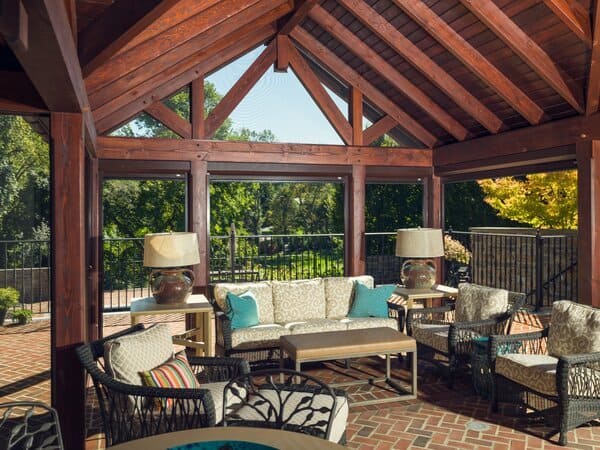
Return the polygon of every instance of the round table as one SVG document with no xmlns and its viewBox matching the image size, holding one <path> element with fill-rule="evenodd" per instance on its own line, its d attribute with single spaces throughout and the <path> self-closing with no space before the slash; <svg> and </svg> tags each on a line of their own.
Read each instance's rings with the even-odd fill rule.
<svg viewBox="0 0 600 450">
<path fill-rule="evenodd" d="M 335 443 L 306 434 L 262 428 L 238 427 L 216 427 L 212 428 L 203 428 L 167 433 L 131 441 L 113 446 L 110 450 L 163 450 L 180 445 L 201 442 L 224 440 L 243 441 L 267 445 L 279 449 L 290 449 L 309 448 L 313 450 L 337 450 L 345 448 Z"/>
</svg>

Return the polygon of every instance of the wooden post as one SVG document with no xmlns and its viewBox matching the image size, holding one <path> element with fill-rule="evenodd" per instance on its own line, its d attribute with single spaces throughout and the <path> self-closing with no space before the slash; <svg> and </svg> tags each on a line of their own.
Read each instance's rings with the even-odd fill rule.
<svg viewBox="0 0 600 450">
<path fill-rule="evenodd" d="M 199 77 L 192 81 L 190 88 L 191 89 L 190 102 L 190 107 L 192 130 L 192 139 L 204 139 L 205 135 L 205 128 L 204 105 L 205 98 L 204 91 L 204 77 Z"/>
<path fill-rule="evenodd" d="M 88 263 L 87 289 L 89 302 L 88 311 L 87 310 L 89 327 L 87 337 L 90 341 L 98 339 L 102 336 L 102 320 L 103 298 L 101 274 L 100 270 L 102 249 L 102 222 L 101 181 L 98 158 L 86 158 L 86 210 L 88 212 L 86 231 L 86 239 L 88 243 L 86 259 Z"/>
<path fill-rule="evenodd" d="M 600 253 L 600 208 L 600 140 L 582 142 L 576 143 L 576 150 L 578 173 L 578 296 L 578 303 L 600 307 L 600 298 L 597 294 L 600 289 L 600 261 L 597 257 Z"/>
<path fill-rule="evenodd" d="M 363 96 L 361 91 L 353 86 L 350 88 L 349 109 L 349 121 L 352 127 L 352 145 L 359 146 L 363 146 Z"/>
<path fill-rule="evenodd" d="M 423 223 L 425 227 L 434 228 L 439 228 L 443 229 L 444 222 L 443 213 L 444 208 L 443 203 L 443 190 L 440 177 L 432 175 L 425 179 L 423 194 Z M 442 283 L 445 278 L 444 269 L 444 258 L 435 258 L 435 264 L 437 268 L 436 273 L 436 279 L 437 283 Z"/>
<path fill-rule="evenodd" d="M 85 382 L 84 371 L 73 349 L 85 341 L 87 336 L 86 287 L 85 182 L 85 159 L 83 118 L 81 114 L 71 113 L 51 113 L 51 155 L 52 249 L 51 253 L 52 265 L 51 277 L 52 293 L 51 324 L 52 392 L 52 403 L 59 413 L 65 448 L 83 450 L 85 442 Z"/>
<path fill-rule="evenodd" d="M 364 241 L 365 227 L 365 202 L 366 166 L 362 165 L 352 165 L 352 175 L 350 181 L 348 200 L 346 203 L 347 215 L 348 219 L 347 223 L 346 244 L 349 250 L 347 259 L 348 265 L 346 271 L 347 275 L 360 275 L 365 274 L 366 268 L 365 243 Z"/>
<path fill-rule="evenodd" d="M 200 259 L 200 264 L 193 267 L 195 277 L 194 290 L 195 293 L 206 293 L 206 289 L 208 285 L 209 255 L 209 248 L 208 241 L 209 237 L 208 224 L 208 195 L 207 162 L 199 160 L 191 160 L 191 174 L 189 182 L 189 187 L 190 191 L 188 208 L 189 212 L 190 230 L 198 234 L 198 239 Z"/>
</svg>

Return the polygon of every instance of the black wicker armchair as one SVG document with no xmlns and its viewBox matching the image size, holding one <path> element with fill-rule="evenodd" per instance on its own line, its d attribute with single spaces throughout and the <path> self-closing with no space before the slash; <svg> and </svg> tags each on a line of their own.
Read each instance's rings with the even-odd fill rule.
<svg viewBox="0 0 600 450">
<path fill-rule="evenodd" d="M 37 402 L 10 402 L 0 404 L 0 449 L 12 450 L 29 449 L 63 450 L 63 445 L 58 415 L 55 409 L 43 403 Z"/>
<path fill-rule="evenodd" d="M 103 425 L 107 446 L 162 433 L 202 427 L 210 427 L 220 422 L 223 402 L 222 391 L 227 381 L 249 371 L 247 362 L 239 358 L 207 357 L 189 357 L 189 364 L 197 378 L 201 383 L 202 388 L 198 389 L 150 387 L 125 383 L 115 379 L 105 370 L 104 359 L 105 343 L 116 338 L 129 335 L 144 330 L 144 326 L 140 324 L 131 328 L 96 341 L 78 347 L 76 351 L 84 367 L 93 380 Z"/>
<path fill-rule="evenodd" d="M 231 380 L 224 389 L 224 397 L 229 400 L 223 407 L 223 426 L 246 426 L 279 429 L 308 434 L 342 444 L 346 442 L 345 432 L 349 406 L 345 391 L 332 388 L 321 381 L 304 373 L 286 369 L 269 369 L 252 372 Z"/>
<path fill-rule="evenodd" d="M 600 310 L 566 301 L 554 302 L 550 326 L 541 331 L 505 336 L 490 336 L 490 359 L 494 377 L 494 388 L 492 394 L 492 409 L 498 411 L 499 402 L 509 402 L 531 410 L 530 415 L 534 417 L 542 416 L 547 424 L 559 433 L 559 445 L 567 445 L 567 431 L 592 420 L 600 418 L 600 334 Z"/>
<path fill-rule="evenodd" d="M 448 379 L 448 386 L 452 388 L 456 372 L 467 364 L 473 349 L 473 339 L 478 338 L 509 333 L 514 315 L 522 306 L 525 300 L 525 294 L 511 292 L 507 293 L 507 302 L 502 308 L 502 312 L 499 312 L 496 304 L 496 310 L 485 311 L 486 304 L 479 305 L 480 310 L 476 315 L 485 319 L 477 320 L 456 320 L 456 308 L 461 306 L 461 302 L 474 301 L 470 296 L 467 300 L 466 290 L 477 290 L 484 294 L 489 292 L 498 294 L 500 290 L 464 283 L 459 286 L 459 292 L 455 303 L 433 308 L 409 309 L 407 313 L 406 327 L 408 335 L 414 337 L 417 342 L 419 358 L 430 356 L 432 361 L 437 362 L 434 355 L 439 354 L 447 358 Z"/>
</svg>

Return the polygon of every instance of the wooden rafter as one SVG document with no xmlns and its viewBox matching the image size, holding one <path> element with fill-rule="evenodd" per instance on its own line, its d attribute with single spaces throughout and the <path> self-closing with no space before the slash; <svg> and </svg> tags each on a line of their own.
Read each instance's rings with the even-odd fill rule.
<svg viewBox="0 0 600 450">
<path fill-rule="evenodd" d="M 172 67 L 169 71 L 157 74 L 137 87 L 135 92 L 125 94 L 115 99 L 112 106 L 115 110 L 101 118 L 95 116 L 98 132 L 102 134 L 114 129 L 134 117 L 148 105 L 175 92 L 199 77 L 208 74 L 217 69 L 229 61 L 245 53 L 274 35 L 276 31 L 275 25 L 271 24 L 261 28 L 243 27 L 231 35 L 229 40 L 221 40 L 191 57 Z"/>
<path fill-rule="evenodd" d="M 593 41 L 590 61 L 590 65 L 587 88 L 586 115 L 590 115 L 595 113 L 599 110 L 600 96 L 600 2 L 596 0 L 595 9 L 593 15 Z"/>
<path fill-rule="evenodd" d="M 514 22 L 491 0 L 480 0 L 476 1 L 466 0 L 460 0 L 462 4 L 487 26 L 531 68 L 544 80 L 579 113 L 584 113 L 582 95 L 578 92 L 578 88 L 574 81 L 559 67 L 555 64 L 545 51 Z"/>
<path fill-rule="evenodd" d="M 544 111 L 536 104 L 511 81 L 443 20 L 422 2 L 393 0 L 395 4 L 410 16 L 416 22 L 442 45 L 496 92 L 531 124 L 538 124 L 544 116 Z"/>
<path fill-rule="evenodd" d="M 306 62 L 293 45 L 289 44 L 289 50 L 290 64 L 298 78 L 332 126 L 345 143 L 349 145 L 352 144 L 352 128 L 346 119 L 320 82 L 318 78 L 310 68 Z"/>
<path fill-rule="evenodd" d="M 544 0 L 545 5 L 552 10 L 566 26 L 570 28 L 572 32 L 576 34 L 586 45 L 591 46 L 592 38 L 590 20 L 588 12 L 579 2 L 578 0 Z"/>
<path fill-rule="evenodd" d="M 394 87 L 411 99 L 433 118 L 447 131 L 460 141 L 464 140 L 469 133 L 462 125 L 409 80 L 401 74 L 391 65 L 347 28 L 321 7 L 317 5 L 311 11 L 309 16 L 351 51 L 358 56 L 383 77 L 389 81 Z"/>
<path fill-rule="evenodd" d="M 390 115 L 386 115 L 380 119 L 367 128 L 363 132 L 363 141 L 365 145 L 369 145 L 393 128 L 398 124 Z"/>
<path fill-rule="evenodd" d="M 247 94 L 266 71 L 274 62 L 276 57 L 276 42 L 274 39 L 251 65 L 211 112 L 206 119 L 205 126 L 205 138 L 211 139 L 218 129 L 229 116 L 234 109 Z"/>
<path fill-rule="evenodd" d="M 79 58 L 83 69 L 83 73 L 86 77 L 120 50 L 135 36 L 139 34 L 148 26 L 179 2 L 177 0 L 118 0 L 104 10 L 102 14 L 87 26 L 78 36 Z"/>
<path fill-rule="evenodd" d="M 428 147 L 432 147 L 437 143 L 438 139 L 427 130 L 419 123 L 361 76 L 327 48 L 302 28 L 297 28 L 291 32 L 291 37 L 314 56 L 318 60 L 338 76 L 341 77 L 346 84 L 357 87 L 379 110 L 384 112 L 395 119 L 397 123 L 402 128 L 407 131 L 417 139 Z"/>
<path fill-rule="evenodd" d="M 280 29 L 279 32 L 280 35 L 287 35 L 298 25 L 305 19 L 313 7 L 317 4 L 317 0 L 305 0 L 301 2 L 292 15 L 284 24 Z"/>
<path fill-rule="evenodd" d="M 340 3 L 393 49 L 414 66 L 427 78 L 440 89 L 459 106 L 492 133 L 498 133 L 504 125 L 501 120 L 437 64 L 392 25 L 365 2 L 356 0 L 339 0 Z"/>
<path fill-rule="evenodd" d="M 191 123 L 182 118 L 182 117 L 170 108 L 163 104 L 162 101 L 158 101 L 144 109 L 144 111 L 174 132 L 183 138 L 190 139 L 192 135 Z"/>
</svg>

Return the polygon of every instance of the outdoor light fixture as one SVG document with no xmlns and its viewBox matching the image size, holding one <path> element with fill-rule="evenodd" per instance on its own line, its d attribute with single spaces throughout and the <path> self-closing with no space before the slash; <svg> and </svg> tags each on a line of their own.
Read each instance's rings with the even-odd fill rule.
<svg viewBox="0 0 600 450">
<path fill-rule="evenodd" d="M 172 233 L 156 233 L 144 235 L 144 255 L 143 266 L 154 268 L 150 275 L 150 284 L 152 292 L 158 304 L 173 304 L 185 302 L 192 289 L 194 278 L 193 271 L 184 267 L 200 263 L 197 234 L 189 232 L 174 232 Z"/>
<path fill-rule="evenodd" d="M 431 258 L 444 256 L 444 249 L 443 238 L 441 229 L 424 228 L 413 228 L 411 229 L 398 229 L 396 241 L 396 256 L 408 258 L 402 265 L 400 273 L 400 277 L 404 285 L 410 289 L 429 289 L 435 284 L 436 278 L 436 269 L 434 261 Z"/>
</svg>

